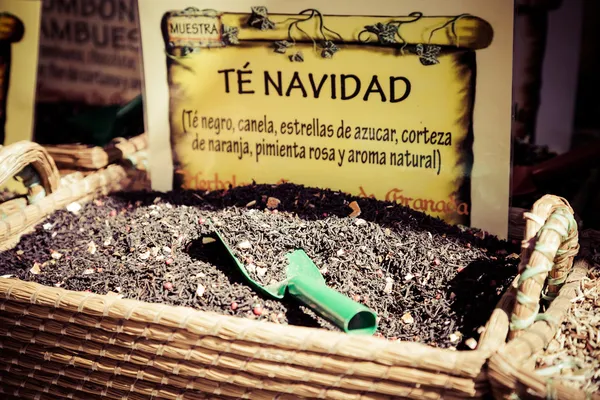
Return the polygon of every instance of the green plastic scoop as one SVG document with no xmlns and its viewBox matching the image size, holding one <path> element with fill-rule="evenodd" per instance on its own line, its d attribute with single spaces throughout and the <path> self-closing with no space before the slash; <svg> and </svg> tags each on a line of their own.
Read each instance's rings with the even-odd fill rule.
<svg viewBox="0 0 600 400">
<path fill-rule="evenodd" d="M 318 268 L 303 250 L 295 250 L 286 254 L 288 265 L 286 272 L 286 279 L 282 281 L 263 286 L 250 277 L 245 267 L 235 256 L 225 240 L 213 226 L 214 232 L 227 251 L 230 256 L 251 286 L 259 292 L 269 297 L 280 300 L 285 296 L 286 292 L 323 318 L 327 320 L 347 333 L 372 335 L 377 329 L 376 314 L 369 308 L 328 287 Z"/>
</svg>

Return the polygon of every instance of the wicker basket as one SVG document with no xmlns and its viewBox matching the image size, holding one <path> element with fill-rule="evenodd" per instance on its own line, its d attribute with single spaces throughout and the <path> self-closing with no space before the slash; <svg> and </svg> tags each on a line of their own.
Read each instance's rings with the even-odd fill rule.
<svg viewBox="0 0 600 400">
<path fill-rule="evenodd" d="M 552 196 L 545 196 L 536 203 L 531 213 L 526 213 L 526 231 L 521 258 L 520 272 L 523 277 L 513 289 L 521 293 L 518 300 L 514 305 L 509 341 L 489 362 L 489 377 L 492 385 L 494 397 L 498 399 L 586 399 L 591 398 L 584 393 L 561 384 L 536 372 L 534 355 L 545 348 L 556 334 L 571 305 L 571 300 L 576 297 L 581 280 L 587 276 L 588 264 L 585 258 L 580 258 L 573 266 L 572 256 L 579 251 L 576 223 L 570 216 L 573 212 L 566 201 Z M 537 314 L 541 297 L 551 303 L 543 314 Z M 600 395 L 593 395 L 593 399 L 600 399 Z M 546 292 L 541 291 L 546 282 Z"/>
<path fill-rule="evenodd" d="M 5 396 L 34 399 L 57 398 L 88 399 L 183 399 L 228 398 L 277 399 L 317 398 L 330 399 L 453 399 L 484 398 L 491 392 L 485 363 L 505 343 L 509 330 L 509 315 L 514 302 L 516 284 L 504 295 L 491 315 L 477 347 L 474 351 L 455 351 L 435 348 L 417 343 L 389 341 L 373 337 L 357 336 L 311 328 L 288 326 L 203 312 L 190 308 L 153 304 L 84 292 L 75 292 L 12 279 L 0 278 L 0 346 L 3 355 L 0 359 L 0 390 Z M 25 218 L 27 212 L 9 216 L 12 220 L 0 238 L 0 246 L 8 240 L 14 242 L 19 233 L 37 223 L 50 212 L 76 199 L 88 198 L 123 187 L 115 183 L 128 177 L 122 166 L 113 166 L 67 183 L 65 177 L 56 191 L 42 200 L 50 204 L 34 217 Z M 103 182 L 84 190 L 82 182 Z M 113 179 L 103 179 L 107 174 L 113 174 Z"/>
<path fill-rule="evenodd" d="M 315 398 L 342 399 L 384 399 L 388 398 L 443 399 L 480 398 L 490 392 L 484 366 L 487 360 L 505 341 L 508 330 L 507 312 L 512 301 L 509 294 L 504 297 L 492 315 L 476 350 L 464 352 L 438 349 L 416 343 L 387 341 L 373 337 L 356 336 L 310 328 L 286 326 L 202 312 L 189 308 L 152 304 L 83 292 L 75 292 L 12 279 L 0 278 L 0 344 L 3 355 L 0 361 L 2 391 L 5 395 L 23 398 L 45 398 L 175 399 L 233 398 L 280 399 Z M 111 165 L 106 169 L 83 176 L 66 176 L 54 192 L 17 214 L 11 215 L 0 226 L 0 244 L 14 243 L 22 232 L 38 223 L 51 212 L 75 200 L 88 199 L 111 190 L 120 190 L 127 175 L 122 166 Z M 11 145 L 0 154 L 16 156 Z"/>
<path fill-rule="evenodd" d="M 5 147 L 0 147 L 0 184 L 4 184 L 18 174 L 25 176 L 23 180 L 28 190 L 27 201 L 11 202 L 9 206 L 4 206 L 4 211 L 12 211 L 0 219 L 0 252 L 15 245 L 23 234 L 28 232 L 49 215 L 75 201 L 86 201 L 98 196 L 121 188 L 121 184 L 128 175 L 123 166 L 112 165 L 105 169 L 96 172 L 85 177 L 79 173 L 70 174 L 61 178 L 58 170 L 53 160 L 42 146 L 28 141 L 24 141 Z"/>
<path fill-rule="evenodd" d="M 59 169 L 64 170 L 88 170 L 92 171 L 107 167 L 109 165 L 121 160 L 125 160 L 148 147 L 148 143 L 147 134 L 143 134 L 129 139 L 119 138 L 115 139 L 105 147 L 91 146 L 79 144 L 49 145 L 44 146 L 47 151 L 54 160 Z"/>
</svg>

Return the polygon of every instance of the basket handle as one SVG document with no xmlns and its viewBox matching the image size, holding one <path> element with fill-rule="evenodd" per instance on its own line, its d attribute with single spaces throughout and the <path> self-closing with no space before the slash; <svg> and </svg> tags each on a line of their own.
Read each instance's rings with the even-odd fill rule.
<svg viewBox="0 0 600 400">
<path fill-rule="evenodd" d="M 545 195 L 535 203 L 531 211 L 523 214 L 526 221 L 525 235 L 522 245 L 517 294 L 511 317 L 509 339 L 516 338 L 537 321 L 542 320 L 552 323 L 558 323 L 539 311 L 541 300 L 551 302 L 557 295 L 573 268 L 573 260 L 579 250 L 577 223 L 574 218 L 574 212 L 567 200 L 553 195 Z"/>
<path fill-rule="evenodd" d="M 6 146 L 0 146 L 0 185 L 4 184 L 10 179 L 16 176 L 20 176 L 28 191 L 28 203 L 34 203 L 44 196 L 52 193 L 57 190 L 60 182 L 60 174 L 54 161 L 45 149 L 37 143 L 29 141 L 22 141 Z"/>
</svg>

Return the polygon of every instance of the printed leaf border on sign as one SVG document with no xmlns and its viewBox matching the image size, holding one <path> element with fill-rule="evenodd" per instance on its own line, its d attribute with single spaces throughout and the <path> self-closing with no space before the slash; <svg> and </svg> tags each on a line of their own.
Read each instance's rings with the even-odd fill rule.
<svg viewBox="0 0 600 400">
<path fill-rule="evenodd" d="M 239 45 L 248 42 L 270 42 L 273 51 L 289 58 L 290 62 L 304 62 L 304 54 L 294 49 L 297 43 L 312 44 L 312 49 L 323 59 L 331 59 L 348 44 L 393 49 L 400 55 L 416 55 L 423 67 L 433 67 L 441 62 L 440 55 L 459 52 L 460 62 L 466 70 L 457 74 L 470 74 L 470 81 L 467 88 L 468 94 L 464 95 L 466 109 L 470 110 L 469 121 L 460 121 L 465 127 L 466 135 L 455 147 L 460 156 L 456 165 L 465 172 L 453 181 L 457 189 L 450 197 L 448 203 L 467 217 L 462 221 L 466 225 L 470 225 L 471 185 L 471 174 L 473 166 L 473 111 L 475 103 L 476 62 L 475 51 L 489 46 L 493 38 L 493 28 L 485 20 L 468 14 L 453 16 L 426 16 L 419 12 L 413 12 L 403 17 L 367 17 L 371 23 L 355 30 L 343 29 L 347 26 L 339 22 L 350 16 L 332 15 L 325 16 L 316 9 L 307 9 L 295 14 L 280 14 L 270 15 L 266 7 L 252 7 L 250 14 L 236 13 L 223 13 L 210 9 L 190 8 L 180 11 L 171 11 L 164 14 L 162 21 L 162 30 L 168 58 L 167 63 L 169 67 L 181 59 L 200 52 L 205 48 Z M 213 22 L 211 30 L 189 32 L 185 35 L 174 36 L 170 26 L 192 19 L 196 21 L 203 18 L 209 19 Z M 387 192 L 384 200 L 402 203 L 413 200 L 405 195 L 401 189 L 393 188 Z M 185 173 L 174 154 L 175 168 L 175 185 L 182 186 L 182 177 Z M 375 198 L 361 187 L 361 195 Z M 175 33 L 183 33 L 185 29 L 175 28 Z"/>
</svg>

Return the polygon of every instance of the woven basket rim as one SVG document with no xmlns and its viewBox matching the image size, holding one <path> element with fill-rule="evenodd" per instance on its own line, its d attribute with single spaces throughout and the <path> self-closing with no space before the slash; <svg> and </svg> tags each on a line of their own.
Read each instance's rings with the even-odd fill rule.
<svg viewBox="0 0 600 400">
<path fill-rule="evenodd" d="M 453 382 L 469 381 L 468 389 L 459 389 L 476 396 L 490 391 L 486 365 L 490 358 L 506 341 L 509 329 L 509 318 L 514 302 L 515 292 L 510 289 L 503 294 L 498 304 L 488 316 L 485 332 L 481 336 L 477 347 L 473 350 L 451 350 L 411 341 L 392 341 L 372 336 L 361 336 L 319 328 L 279 324 L 210 312 L 188 306 L 176 306 L 120 298 L 116 296 L 68 290 L 12 278 L 0 278 L 0 311 L 8 315 L 27 316 L 30 310 L 37 309 L 35 317 L 41 320 L 51 320 L 59 313 L 73 314 L 73 322 L 69 319 L 63 322 L 68 326 L 80 324 L 76 316 L 89 319 L 112 320 L 137 328 L 125 333 L 133 338 L 146 339 L 145 331 L 155 329 L 156 341 L 167 343 L 188 340 L 195 344 L 201 338 L 215 338 L 233 345 L 243 342 L 251 344 L 253 349 L 283 350 L 304 355 L 317 355 L 350 369 L 345 372 L 335 372 L 326 368 L 314 367 L 316 371 L 361 379 L 369 376 L 357 366 L 367 364 L 378 365 L 377 373 L 388 368 L 408 368 L 424 375 L 434 373 L 447 378 L 447 388 L 440 388 L 438 383 L 419 384 L 422 390 L 450 397 L 458 390 Z M 69 184 L 75 186 L 87 179 L 97 183 L 81 193 L 88 200 L 106 192 L 100 193 L 99 188 L 108 190 L 109 170 L 119 176 L 124 175 L 123 166 L 111 165 L 107 168 L 99 170 Z M 377 378 L 373 378 L 374 385 L 380 380 L 397 383 L 400 391 L 402 385 L 384 372 Z M 227 348 L 224 352 L 239 355 L 244 352 Z M 97 329 L 111 333 L 112 326 L 107 325 Z M 374 388 L 367 392 L 375 396 L 382 395 Z M 49 205 L 46 209 L 47 215 L 55 211 Z M 300 361 L 291 359 L 285 362 L 293 364 Z M 63 203 L 71 198 L 63 194 Z M 138 327 L 145 327 L 143 333 L 138 332 Z M 53 200 L 53 194 L 48 197 L 48 201 Z M 400 372 L 396 375 L 406 379 Z M 119 190 L 118 186 L 109 190 Z M 17 307 L 24 311 L 16 312 Z"/>
<path fill-rule="evenodd" d="M 301 333 L 305 335 L 309 332 L 317 332 L 320 336 L 325 337 L 334 342 L 338 341 L 342 338 L 349 338 L 350 341 L 355 342 L 358 336 L 351 335 L 340 332 L 332 331 L 321 328 L 312 328 L 297 326 L 276 324 L 269 321 L 255 321 L 234 316 L 230 316 L 198 310 L 188 307 L 167 306 L 161 303 L 150 303 L 127 299 L 121 299 L 106 295 L 92 294 L 85 294 L 89 297 L 88 301 L 108 303 L 109 301 L 117 307 L 127 307 L 144 304 L 146 308 L 158 310 L 167 307 L 171 312 L 176 314 L 188 309 L 194 310 L 199 315 L 216 316 L 229 323 L 233 321 L 240 322 L 244 326 L 268 327 L 282 337 L 290 333 Z M 374 337 L 359 336 L 363 339 L 377 347 L 384 342 L 389 349 L 402 349 L 408 345 L 445 355 L 452 359 L 457 355 L 472 354 L 479 349 L 459 351 L 439 348 L 429 345 L 407 341 L 390 341 Z M 11 279 L 10 288 L 8 294 L 16 292 L 21 288 L 27 292 L 32 282 L 18 281 Z M 121 139 L 113 141 L 106 148 L 113 147 L 132 140 L 136 140 L 143 144 L 147 144 L 147 134 L 145 133 L 130 139 Z M 61 288 L 55 288 L 39 285 L 57 294 L 78 293 L 83 292 L 67 291 Z M 479 347 L 486 344 L 485 341 L 479 343 Z M 486 340 L 490 337 L 493 342 L 492 335 L 485 336 Z M 6 282 L 5 278 L 0 278 L 0 282 Z M 7 294 L 0 292 L 0 298 Z M 492 350 L 486 350 L 490 355 Z M 100 170 L 89 175 L 97 174 Z M 488 318 L 492 317 L 493 311 Z"/>
<path fill-rule="evenodd" d="M 32 168 L 35 172 L 40 183 L 44 190 L 44 195 L 48 196 L 58 189 L 60 182 L 60 177 L 59 172 L 53 159 L 45 148 L 34 142 L 24 140 L 5 146 L 0 146 L 0 185 L 4 183 L 15 176 L 20 172 L 28 167 Z"/>
<path fill-rule="evenodd" d="M 463 354 L 476 354 L 479 350 L 456 350 L 444 349 L 417 342 L 405 341 L 392 341 L 369 335 L 354 335 L 322 328 L 277 324 L 270 321 L 261 321 L 196 309 L 188 306 L 176 306 L 159 303 L 153 303 L 115 296 L 68 290 L 13 278 L 0 278 L 0 299 L 23 303 L 38 304 L 39 294 L 29 298 L 27 302 L 22 298 L 17 298 L 13 295 L 23 290 L 27 294 L 46 290 L 49 296 L 53 296 L 58 299 L 71 295 L 77 295 L 84 300 L 77 306 L 80 312 L 100 316 L 111 317 L 89 308 L 85 303 L 94 303 L 103 304 L 103 308 L 113 308 L 123 310 L 131 310 L 143 306 L 144 310 L 153 311 L 160 315 L 156 322 L 147 320 L 154 323 L 166 322 L 162 316 L 169 315 L 172 320 L 174 315 L 183 316 L 178 322 L 168 321 L 169 326 L 175 328 L 179 327 L 195 334 L 210 336 L 218 336 L 219 334 L 189 327 L 194 318 L 222 320 L 218 325 L 236 324 L 241 326 L 245 329 L 257 329 L 263 331 L 271 331 L 275 337 L 287 338 L 290 334 L 294 335 L 298 334 L 313 341 L 318 336 L 321 342 L 336 343 L 341 341 L 358 344 L 375 349 L 385 348 L 389 351 L 395 351 L 419 350 L 428 352 L 430 356 L 434 353 L 453 358 L 459 358 Z M 374 350 L 373 355 L 364 359 L 373 360 L 378 358 Z M 322 349 L 323 353 L 336 354 L 329 349 Z M 57 308 L 61 308 L 61 301 L 57 300 Z M 349 356 L 356 359 L 356 354 Z"/>
<path fill-rule="evenodd" d="M 489 359 L 489 365 L 492 387 L 502 390 L 508 389 L 504 381 L 500 382 L 501 378 L 512 380 L 517 389 L 521 392 L 527 392 L 531 397 L 533 389 L 536 397 L 540 399 L 555 398 L 557 392 L 563 395 L 567 394 L 572 399 L 587 399 L 591 398 L 582 390 L 566 386 L 558 382 L 553 382 L 551 377 L 545 377 L 536 375 L 534 370 L 523 367 L 523 358 L 529 358 L 543 348 L 532 347 L 529 354 L 523 354 L 518 357 L 509 352 L 510 345 L 518 341 L 526 341 L 527 339 L 520 336 L 509 341 Z M 569 302 L 577 295 L 574 289 L 585 276 L 580 265 L 586 261 L 580 257 L 577 262 L 579 266 L 574 269 L 568 281 L 571 286 L 567 285 L 560 289 L 559 296 L 550 305 L 546 312 L 558 311 L 557 300 Z M 536 329 L 547 322 L 539 322 L 526 330 L 525 334 L 530 334 L 540 337 L 539 333 L 534 333 Z M 591 399 L 600 400 L 600 392 L 592 395 Z M 544 347 L 548 344 L 549 340 L 544 342 Z M 559 325 L 553 330 L 560 329 Z M 525 378 L 527 383 L 523 382 Z"/>
<path fill-rule="evenodd" d="M 572 221 L 567 225 L 566 210 L 573 212 L 566 200 L 555 196 L 546 195 L 536 202 L 531 212 L 524 215 L 527 220 L 526 231 L 522 245 L 523 249 L 521 257 L 520 274 L 529 273 L 529 277 L 520 279 L 519 290 L 527 290 L 526 283 L 534 278 L 540 279 L 544 271 L 550 271 L 546 281 L 547 289 L 554 287 L 556 292 L 544 298 L 550 302 L 542 317 L 536 319 L 527 327 L 516 326 L 516 334 L 509 336 L 508 342 L 488 360 L 489 377 L 492 389 L 497 398 L 506 398 L 507 392 L 518 396 L 525 393 L 530 397 L 542 399 L 551 398 L 563 398 L 582 399 L 589 398 L 583 390 L 567 386 L 547 377 L 536 375 L 536 369 L 526 365 L 526 360 L 534 361 L 530 358 L 546 347 L 560 329 L 562 323 L 570 308 L 572 299 L 576 297 L 582 279 L 587 276 L 589 268 L 587 257 L 580 253 L 580 240 L 592 237 L 600 238 L 600 232 L 587 230 L 578 233 L 577 224 Z M 522 294 L 521 307 L 527 306 L 529 301 L 538 299 L 537 308 L 541 300 L 539 287 L 531 289 L 531 285 L 529 291 Z M 549 249 L 559 249 L 554 253 L 552 268 L 545 269 L 540 267 L 548 265 Z M 516 302 L 512 312 L 514 319 L 517 306 Z M 557 246 L 557 237 L 562 237 L 562 242 Z M 591 397 L 600 400 L 599 394 Z M 532 254 L 536 254 L 535 262 Z"/>
<path fill-rule="evenodd" d="M 60 169 L 73 169 L 96 170 L 127 159 L 134 154 L 148 149 L 148 136 L 146 132 L 138 135 L 127 138 L 117 137 L 104 146 L 100 146 L 76 143 L 74 144 L 62 144 L 42 145 L 54 160 Z"/>
</svg>

